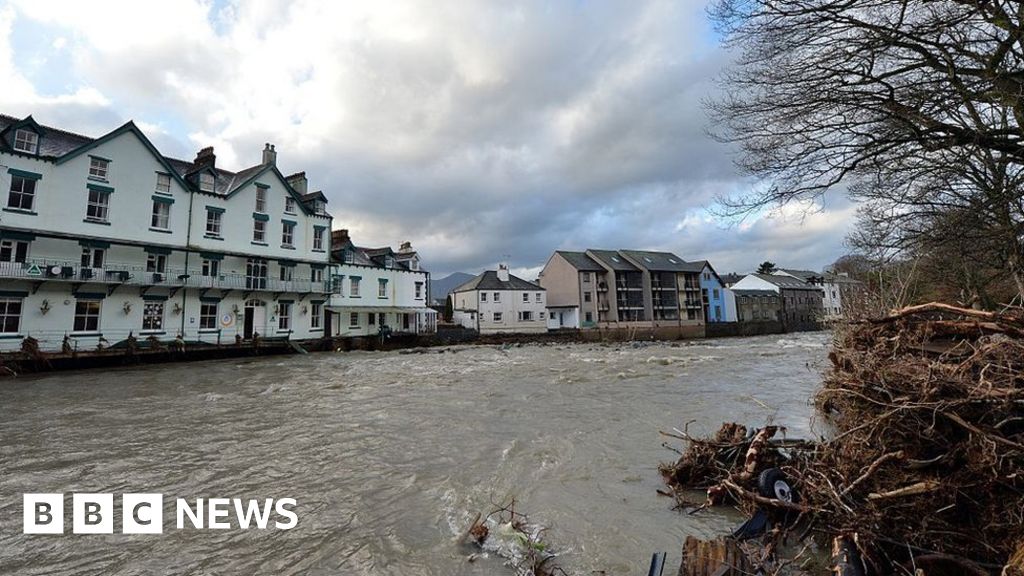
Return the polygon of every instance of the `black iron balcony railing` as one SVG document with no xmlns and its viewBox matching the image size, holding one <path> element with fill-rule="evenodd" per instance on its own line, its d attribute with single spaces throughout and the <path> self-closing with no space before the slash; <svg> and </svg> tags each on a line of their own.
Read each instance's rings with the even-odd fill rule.
<svg viewBox="0 0 1024 576">
<path fill-rule="evenodd" d="M 0 262 L 0 279 L 17 279 L 33 281 L 51 281 L 81 283 L 94 283 L 139 286 L 156 286 L 252 290 L 280 292 L 292 292 L 329 293 L 329 283 L 308 278 L 294 278 L 290 280 L 240 274 L 220 274 L 204 277 L 199 270 L 186 271 L 185 269 L 168 267 L 161 270 L 148 269 L 144 266 L 110 263 L 99 267 L 83 266 L 74 262 L 46 259 L 30 259 L 25 262 Z"/>
</svg>

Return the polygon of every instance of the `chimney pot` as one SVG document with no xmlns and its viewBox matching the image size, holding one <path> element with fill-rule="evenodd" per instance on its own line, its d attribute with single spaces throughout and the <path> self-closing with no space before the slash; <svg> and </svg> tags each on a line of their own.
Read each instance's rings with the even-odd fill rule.
<svg viewBox="0 0 1024 576">
<path fill-rule="evenodd" d="M 269 143 L 265 143 L 265 147 L 262 154 L 262 165 L 276 165 L 276 151 L 274 145 Z"/>
</svg>

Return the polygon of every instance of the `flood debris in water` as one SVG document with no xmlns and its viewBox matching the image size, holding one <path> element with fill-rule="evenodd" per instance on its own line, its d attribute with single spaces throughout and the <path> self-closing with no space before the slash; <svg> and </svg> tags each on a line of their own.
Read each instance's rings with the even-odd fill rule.
<svg viewBox="0 0 1024 576">
<path fill-rule="evenodd" d="M 556 564 L 556 555 L 544 539 L 545 528 L 531 522 L 525 514 L 516 511 L 516 503 L 513 498 L 509 503 L 498 507 L 485 516 L 479 513 L 461 538 L 461 543 L 469 543 L 483 551 L 491 552 L 505 559 L 506 565 L 510 567 L 520 576 L 567 576 L 566 572 Z M 476 555 L 472 555 L 467 558 L 471 561 L 476 560 Z"/>
<path fill-rule="evenodd" d="M 993 313 L 933 303 L 899 310 L 886 317 L 852 324 L 837 331 L 830 369 L 814 400 L 823 421 L 831 427 L 829 438 L 814 442 L 779 439 L 780 427 L 770 425 L 753 431 L 737 423 L 727 423 L 711 438 L 695 438 L 684 429 L 665 434 L 687 442 L 677 462 L 661 465 L 661 473 L 678 502 L 694 511 L 721 504 L 735 504 L 752 518 L 733 537 L 759 542 L 753 560 L 768 575 L 801 566 L 800 553 L 783 560 L 777 552 L 782 545 L 819 541 L 820 547 L 833 549 L 832 573 L 846 575 L 873 574 L 1005 574 L 1024 575 L 1024 311 L 1015 308 Z M 706 502 L 695 507 L 684 496 L 691 489 L 706 489 Z M 761 514 L 764 526 L 754 520 Z"/>
</svg>

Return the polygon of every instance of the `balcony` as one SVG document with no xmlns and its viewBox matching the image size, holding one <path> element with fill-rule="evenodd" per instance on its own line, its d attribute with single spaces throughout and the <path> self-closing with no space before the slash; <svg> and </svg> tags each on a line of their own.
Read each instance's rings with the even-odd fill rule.
<svg viewBox="0 0 1024 576">
<path fill-rule="evenodd" d="M 201 276 L 198 269 L 187 272 L 182 268 L 166 268 L 161 272 L 147 271 L 145 267 L 119 264 L 110 264 L 100 267 L 83 267 L 79 264 L 65 261 L 38 259 L 31 259 L 24 263 L 0 262 L 0 279 L 16 279 L 38 282 L 95 283 L 108 285 L 185 287 L 192 288 L 210 288 L 224 290 L 237 290 L 306 293 L 329 293 L 328 282 L 313 282 L 309 279 L 282 280 L 263 277 L 251 277 L 240 274 L 220 274 L 216 276 Z"/>
</svg>

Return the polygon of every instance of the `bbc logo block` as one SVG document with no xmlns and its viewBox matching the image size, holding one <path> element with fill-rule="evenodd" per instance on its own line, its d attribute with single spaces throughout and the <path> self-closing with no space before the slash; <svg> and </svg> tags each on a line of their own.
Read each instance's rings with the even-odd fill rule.
<svg viewBox="0 0 1024 576">
<path fill-rule="evenodd" d="M 76 493 L 72 495 L 72 532 L 78 534 L 114 534 L 114 494 Z M 23 495 L 23 534 L 63 534 L 65 529 L 64 522 L 64 495 L 59 493 L 34 493 Z M 121 494 L 121 532 L 125 534 L 158 534 L 163 532 L 163 496 L 159 494 Z"/>
<path fill-rule="evenodd" d="M 219 530 L 236 528 L 241 530 L 258 529 L 291 530 L 298 524 L 295 498 L 269 498 L 244 500 L 239 498 L 195 498 L 194 503 L 184 498 L 176 498 L 174 503 L 176 523 L 172 525 L 177 529 L 206 529 Z M 120 534 L 162 534 L 164 530 L 163 495 L 158 493 L 126 493 L 120 495 L 120 508 L 115 504 L 116 494 L 104 493 L 73 493 L 71 497 L 71 531 L 75 534 L 115 534 L 115 511 L 120 513 Z M 23 534 L 65 534 L 64 493 L 25 493 L 23 497 Z"/>
</svg>

